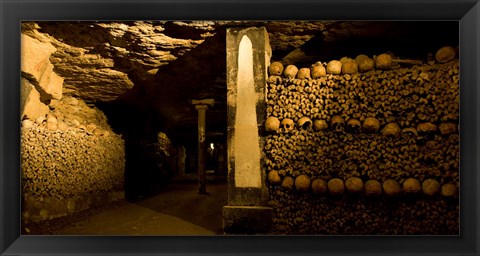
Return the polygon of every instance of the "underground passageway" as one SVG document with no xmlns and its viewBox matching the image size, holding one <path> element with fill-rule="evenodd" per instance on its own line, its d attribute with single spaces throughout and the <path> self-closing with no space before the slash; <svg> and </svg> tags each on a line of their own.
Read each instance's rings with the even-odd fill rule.
<svg viewBox="0 0 480 256">
<path fill-rule="evenodd" d="M 459 179 L 459 69 L 458 24 L 454 22 L 324 21 L 191 21 L 59 22 L 22 22 L 21 137 L 22 199 L 22 234 L 123 235 L 176 235 L 277 234 L 302 235 L 457 234 L 459 221 L 458 187 Z"/>
</svg>

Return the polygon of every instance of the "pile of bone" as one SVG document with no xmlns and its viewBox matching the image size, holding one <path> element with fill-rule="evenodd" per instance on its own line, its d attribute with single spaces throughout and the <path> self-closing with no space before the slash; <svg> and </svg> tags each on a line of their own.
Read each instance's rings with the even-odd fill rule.
<svg viewBox="0 0 480 256">
<path fill-rule="evenodd" d="M 340 200 L 339 196 L 319 196 L 308 193 L 292 193 L 287 191 L 279 186 L 274 186 L 269 188 L 273 199 L 268 203 L 273 209 L 273 226 L 275 234 L 302 235 L 459 235 L 459 212 L 458 198 L 436 196 L 432 197 L 425 195 L 421 192 L 405 195 L 411 200 L 397 200 L 405 197 L 369 196 L 363 196 L 363 194 L 346 196 L 345 200 Z M 347 190 L 346 194 L 351 194 Z"/>
<path fill-rule="evenodd" d="M 288 65 L 284 70 L 282 63 L 276 62 L 272 63 L 269 69 L 271 75 L 268 80 L 267 97 L 267 115 L 282 119 L 297 121 L 302 118 L 307 117 L 311 119 L 326 120 L 338 115 L 347 120 L 351 118 L 356 119 L 362 122 L 367 118 L 372 117 L 376 118 L 383 124 L 394 122 L 398 122 L 401 127 L 414 127 L 424 122 L 437 123 L 444 121 L 457 121 L 459 109 L 459 67 L 457 59 L 447 58 L 448 62 L 432 65 L 416 65 L 412 67 L 387 70 L 383 69 L 373 70 L 363 73 L 348 73 L 342 74 L 328 73 L 328 63 L 326 69 L 321 64 L 315 64 L 311 67 L 299 69 L 292 65 Z M 351 59 L 343 62 L 337 61 L 329 62 L 348 67 L 347 63 L 356 63 L 357 61 Z M 326 70 L 318 75 L 316 69 Z M 360 63 L 361 56 L 356 58 Z M 375 61 L 381 60 L 380 55 Z"/>
<path fill-rule="evenodd" d="M 379 180 L 394 179 L 402 182 L 410 176 L 422 180 L 434 178 L 446 183 L 458 184 L 459 149 L 458 145 L 459 85 L 459 66 L 453 47 L 439 49 L 436 61 L 424 65 L 416 64 L 408 68 L 393 68 L 393 65 L 378 65 L 377 69 L 366 70 L 362 68 L 354 72 L 342 72 L 335 74 L 329 71 L 328 64 L 323 63 L 324 73 L 320 64 L 316 64 L 308 69 L 298 69 L 290 64 L 284 69 L 281 63 L 272 63 L 269 69 L 271 75 L 268 80 L 267 103 L 267 118 L 265 122 L 265 129 L 268 133 L 265 147 L 267 168 L 278 171 L 281 177 L 289 176 L 296 177 L 302 174 L 329 180 L 334 177 L 346 179 L 352 176 L 359 176 L 366 180 Z M 381 55 L 372 60 L 375 69 L 375 61 L 388 60 L 388 56 Z M 360 56 L 356 58 L 357 67 L 364 57 Z M 350 60 L 351 66 L 356 66 Z"/>
<path fill-rule="evenodd" d="M 367 196 L 381 196 L 382 194 L 388 197 L 396 197 L 402 195 L 410 195 L 417 194 L 421 192 L 427 196 L 435 196 L 440 194 L 445 197 L 456 197 L 458 189 L 453 183 L 446 183 L 442 185 L 435 179 L 426 179 L 422 182 L 415 178 L 408 178 L 403 181 L 402 185 L 393 179 L 385 179 L 382 184 L 376 180 L 369 180 L 365 182 L 360 178 L 356 177 L 350 177 L 344 181 L 338 178 L 333 178 L 327 181 L 323 179 L 319 178 L 312 179 L 307 175 L 302 174 L 294 178 L 290 176 L 286 176 L 282 179 L 277 171 L 273 170 L 268 172 L 268 180 L 270 184 L 274 186 L 279 185 L 284 189 L 288 191 L 296 191 L 302 193 L 306 193 L 310 192 L 315 195 L 322 195 L 327 194 L 331 196 L 340 196 L 346 193 L 353 194 L 359 194 L 363 193 Z"/>
<path fill-rule="evenodd" d="M 357 176 L 366 179 L 384 180 L 390 178 L 401 181 L 409 177 L 415 177 L 420 180 L 434 178 L 442 181 L 458 184 L 459 180 L 459 134 L 444 136 L 437 134 L 432 135 L 420 133 L 404 132 L 400 138 L 387 137 L 381 134 L 363 133 L 357 135 L 350 133 L 324 132 L 311 132 L 303 130 L 295 130 L 290 133 L 267 136 L 265 143 L 265 165 L 270 170 L 277 170 L 281 177 L 288 175 L 295 177 L 301 174 L 329 179 L 335 177 L 345 179 L 352 176 Z"/>
<path fill-rule="evenodd" d="M 97 128 L 93 125 L 75 124 L 70 124 L 66 121 L 61 123 L 52 115 L 48 115 L 45 121 L 34 121 L 26 120 L 22 121 L 21 138 L 21 161 L 23 194 L 35 197 L 52 197 L 61 199 L 97 191 L 108 191 L 113 190 L 118 191 L 123 189 L 125 154 L 124 142 L 121 137 L 110 131 Z"/>
</svg>

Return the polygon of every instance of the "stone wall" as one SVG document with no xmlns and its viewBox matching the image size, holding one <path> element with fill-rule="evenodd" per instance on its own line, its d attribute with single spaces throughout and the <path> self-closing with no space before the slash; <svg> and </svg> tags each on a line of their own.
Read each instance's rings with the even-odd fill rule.
<svg viewBox="0 0 480 256">
<path fill-rule="evenodd" d="M 95 109 L 87 106 L 83 101 L 74 98 L 66 97 L 57 103 L 57 108 L 49 111 L 48 115 L 32 120 L 26 119 L 22 121 L 21 136 L 21 158 L 23 198 L 23 219 L 26 223 L 31 222 L 37 222 L 67 215 L 77 211 L 86 209 L 124 198 L 125 147 L 123 139 L 109 128 L 102 113 Z"/>
<path fill-rule="evenodd" d="M 71 97 L 63 97 L 63 79 L 56 74 L 50 60 L 50 56 L 56 49 L 48 41 L 44 42 L 26 35 L 22 33 L 21 98 L 21 153 L 22 197 L 22 219 L 23 223 L 39 222 L 55 218 L 124 198 L 125 147 L 123 138 L 112 131 L 104 114 L 96 108 L 88 106 L 82 99 Z"/>
<path fill-rule="evenodd" d="M 447 58 L 442 50 L 426 64 L 392 59 L 390 55 L 380 55 L 375 58 L 360 56 L 355 60 L 344 58 L 340 62 L 318 63 L 306 68 L 283 65 L 277 62 L 270 64 L 268 85 L 266 130 L 268 134 L 265 148 L 271 206 L 274 210 L 274 232 L 280 234 L 319 234 L 338 235 L 351 234 L 374 235 L 407 235 L 416 234 L 459 235 L 459 137 L 458 126 L 459 104 L 459 63 L 452 48 L 447 48 Z"/>
</svg>

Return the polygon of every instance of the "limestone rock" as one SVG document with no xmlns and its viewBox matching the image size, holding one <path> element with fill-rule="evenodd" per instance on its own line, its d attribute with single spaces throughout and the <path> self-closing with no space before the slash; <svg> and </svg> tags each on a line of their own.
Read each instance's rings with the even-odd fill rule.
<svg viewBox="0 0 480 256">
<path fill-rule="evenodd" d="M 22 78 L 21 81 L 21 118 L 27 118 L 31 120 L 35 120 L 41 116 L 45 116 L 49 111 L 48 105 L 43 104 L 40 100 L 40 94 L 27 80 Z"/>
<path fill-rule="evenodd" d="M 47 67 L 41 77 L 39 81 L 38 88 L 41 94 L 41 99 L 45 102 L 51 99 L 61 100 L 62 96 L 63 84 L 64 79 L 53 72 L 54 66 L 50 63 L 48 63 Z"/>
<path fill-rule="evenodd" d="M 40 81 L 45 71 L 48 67 L 50 63 L 49 58 L 52 53 L 55 52 L 56 49 L 52 44 L 39 41 L 31 37 L 21 33 L 21 70 L 23 75 L 32 80 Z"/>
</svg>

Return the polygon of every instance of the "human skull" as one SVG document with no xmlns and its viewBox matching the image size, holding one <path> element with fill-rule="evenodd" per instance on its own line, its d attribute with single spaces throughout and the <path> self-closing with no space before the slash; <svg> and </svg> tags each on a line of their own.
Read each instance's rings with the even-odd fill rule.
<svg viewBox="0 0 480 256">
<path fill-rule="evenodd" d="M 280 126 L 280 122 L 277 117 L 270 116 L 266 121 L 265 124 L 265 128 L 267 132 L 273 132 L 278 130 Z"/>
<path fill-rule="evenodd" d="M 292 131 L 293 130 L 295 125 L 293 120 L 288 118 L 286 118 L 282 120 L 281 124 L 285 131 L 288 132 Z"/>
<path fill-rule="evenodd" d="M 431 123 L 421 123 L 417 125 L 417 131 L 420 136 L 420 137 L 424 137 L 427 140 L 432 139 L 435 133 L 437 132 L 438 128 L 435 124 Z"/>
<path fill-rule="evenodd" d="M 297 74 L 297 78 L 300 79 L 309 79 L 311 78 L 310 73 L 310 68 L 303 68 L 299 69 L 299 70 Z"/>
<path fill-rule="evenodd" d="M 364 189 L 366 196 L 378 196 L 382 194 L 382 187 L 381 183 L 375 180 L 368 180 L 364 185 Z"/>
<path fill-rule="evenodd" d="M 399 137 L 401 134 L 401 130 L 400 126 L 396 123 L 389 123 L 382 129 L 381 133 L 385 136 L 392 137 Z"/>
<path fill-rule="evenodd" d="M 341 74 L 342 67 L 342 63 L 340 61 L 336 60 L 331 60 L 327 65 L 326 72 L 329 74 Z"/>
<path fill-rule="evenodd" d="M 284 76 L 288 78 L 292 78 L 291 79 L 295 78 L 298 72 L 298 68 L 294 65 L 288 65 L 284 70 Z"/>
<path fill-rule="evenodd" d="M 403 191 L 406 193 L 418 193 L 421 189 L 421 185 L 419 180 L 415 178 L 407 178 L 403 183 Z"/>
<path fill-rule="evenodd" d="M 377 69 L 388 70 L 386 69 L 391 69 L 392 65 L 392 56 L 389 54 L 383 53 L 385 54 L 380 54 L 375 60 L 375 66 Z"/>
<path fill-rule="evenodd" d="M 358 119 L 352 118 L 351 118 L 347 121 L 346 126 L 347 130 L 350 132 L 355 133 L 359 133 L 361 130 L 361 123 Z"/>
<path fill-rule="evenodd" d="M 330 194 L 334 196 L 338 196 L 344 193 L 344 190 L 345 188 L 343 180 L 342 180 L 338 178 L 334 178 L 330 180 L 329 180 L 327 184 L 327 187 Z"/>
<path fill-rule="evenodd" d="M 341 116 L 337 115 L 338 116 L 333 116 L 330 121 L 330 125 L 334 131 L 340 132 L 344 130 L 345 122 L 343 118 Z"/>
<path fill-rule="evenodd" d="M 318 195 L 325 193 L 327 190 L 327 183 L 325 180 L 321 179 L 314 179 L 311 183 L 311 189 L 313 194 Z"/>
<path fill-rule="evenodd" d="M 445 63 L 449 61 L 454 59 L 456 55 L 455 49 L 453 47 L 449 46 L 446 46 L 441 48 L 436 52 L 435 56 L 435 60 L 440 63 Z"/>
<path fill-rule="evenodd" d="M 382 188 L 386 196 L 393 197 L 398 195 L 401 193 L 401 189 L 400 184 L 396 181 L 392 179 L 388 179 L 384 181 L 382 185 Z"/>
<path fill-rule="evenodd" d="M 314 63 L 310 68 L 310 74 L 313 79 L 317 79 L 318 78 L 326 75 L 326 70 L 322 63 Z"/>
<path fill-rule="evenodd" d="M 302 128 L 303 130 L 307 130 L 311 129 L 312 125 L 312 122 L 310 118 L 303 116 L 305 117 L 301 117 L 297 122 L 298 126 Z"/>
<path fill-rule="evenodd" d="M 314 120 L 313 125 L 314 129 L 317 131 L 321 131 L 327 129 L 328 129 L 328 124 L 325 120 L 321 119 L 317 120 Z"/>
<path fill-rule="evenodd" d="M 422 135 L 425 134 L 432 133 L 436 132 L 438 128 L 437 127 L 435 124 L 429 123 L 420 123 L 419 125 L 418 123 L 417 129 L 418 133 Z"/>
<path fill-rule="evenodd" d="M 428 180 L 424 180 L 422 184 L 422 190 L 426 196 L 433 196 L 439 193 L 441 189 L 441 185 L 440 184 L 437 180 L 433 179 L 426 179 Z"/>
<path fill-rule="evenodd" d="M 368 58 L 363 58 L 358 61 L 358 68 L 359 72 L 367 72 L 373 70 L 374 68 L 375 63 L 373 59 L 366 57 Z"/>
<path fill-rule="evenodd" d="M 363 180 L 357 177 L 349 177 L 345 182 L 345 187 L 346 187 L 348 192 L 353 193 L 358 193 L 362 192 L 364 188 L 364 185 Z"/>
<path fill-rule="evenodd" d="M 311 179 L 306 175 L 304 174 L 301 175 L 297 176 L 295 180 L 295 187 L 297 191 L 302 192 L 308 192 L 310 188 Z"/>
<path fill-rule="evenodd" d="M 441 123 L 438 128 L 439 128 L 441 134 L 444 135 L 448 135 L 453 134 L 457 132 L 457 125 L 455 123 L 451 123 L 450 122 L 446 123 Z"/>
<path fill-rule="evenodd" d="M 270 66 L 269 67 L 269 71 L 270 75 L 274 75 L 277 76 L 281 75 L 284 69 L 283 64 L 279 62 L 272 62 Z"/>
<path fill-rule="evenodd" d="M 355 60 L 348 60 L 342 64 L 342 73 L 345 74 L 354 74 L 358 72 L 358 65 Z"/>
<path fill-rule="evenodd" d="M 414 138 L 418 137 L 418 134 L 415 128 L 411 127 L 407 128 L 402 129 L 401 134 L 402 137 L 405 138 Z"/>
<path fill-rule="evenodd" d="M 377 118 L 372 117 L 368 117 L 364 120 L 363 125 L 363 130 L 367 132 L 371 132 L 374 133 L 378 131 L 380 127 L 380 123 Z"/>
</svg>

